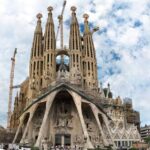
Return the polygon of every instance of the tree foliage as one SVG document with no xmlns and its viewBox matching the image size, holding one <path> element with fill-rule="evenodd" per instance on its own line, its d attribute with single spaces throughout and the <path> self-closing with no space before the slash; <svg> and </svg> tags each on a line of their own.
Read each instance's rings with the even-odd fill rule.
<svg viewBox="0 0 150 150">
<path fill-rule="evenodd" d="M 145 138 L 144 139 L 145 143 L 149 144 L 150 146 L 150 136 L 149 136 Z"/>
<path fill-rule="evenodd" d="M 37 147 L 32 147 L 31 150 L 39 150 L 39 148 Z"/>
</svg>

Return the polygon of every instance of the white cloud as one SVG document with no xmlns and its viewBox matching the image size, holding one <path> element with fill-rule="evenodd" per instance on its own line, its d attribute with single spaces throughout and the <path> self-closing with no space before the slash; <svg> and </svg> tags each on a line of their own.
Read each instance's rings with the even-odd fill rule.
<svg viewBox="0 0 150 150">
<path fill-rule="evenodd" d="M 119 42 L 118 40 L 119 44 L 124 44 L 124 45 L 128 44 L 128 46 L 131 46 L 137 44 L 138 40 L 140 35 L 139 36 L 139 31 L 133 28 L 129 28 L 125 31 L 123 32 L 125 33 L 121 36 Z"/>
</svg>

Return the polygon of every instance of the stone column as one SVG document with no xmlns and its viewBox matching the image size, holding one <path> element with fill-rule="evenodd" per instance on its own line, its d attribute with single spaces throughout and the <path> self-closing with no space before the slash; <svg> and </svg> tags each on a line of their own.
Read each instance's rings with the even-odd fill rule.
<svg viewBox="0 0 150 150">
<path fill-rule="evenodd" d="M 25 129 L 21 140 L 20 143 L 24 143 L 25 137 L 26 139 L 27 132 L 31 123 L 33 116 L 38 105 L 38 104 L 33 105 L 35 106 L 31 106 L 33 107 L 31 113 L 30 111 L 30 115 Z"/>
<path fill-rule="evenodd" d="M 28 137 L 30 144 L 33 140 L 33 120 L 30 124 L 29 128 L 28 129 L 28 136 L 27 139 Z"/>
<path fill-rule="evenodd" d="M 112 143 L 109 142 L 110 145 L 111 143 L 115 149 L 115 145 L 111 134 L 110 130 L 108 126 L 108 120 L 105 115 L 102 115 L 104 122 L 109 133 L 111 140 L 110 138 L 111 142 Z"/>
<path fill-rule="evenodd" d="M 40 130 L 38 136 L 38 138 L 35 144 L 36 147 L 39 147 L 42 139 L 44 135 L 45 126 L 46 126 L 48 119 L 48 117 L 51 106 L 56 94 L 56 90 L 55 92 L 51 93 L 47 98 L 46 108 L 44 116 Z"/>
<path fill-rule="evenodd" d="M 20 123 L 16 133 L 12 143 L 15 143 L 19 134 L 20 130 L 22 126 L 23 122 L 24 121 L 20 120 Z"/>
<path fill-rule="evenodd" d="M 86 139 L 86 141 L 84 149 L 91 148 L 93 148 L 93 146 L 89 138 L 89 136 L 86 126 L 83 116 L 81 106 L 81 97 L 75 93 L 71 91 L 72 92 L 68 92 L 71 93 L 71 94 L 73 98 L 73 100 L 77 109 L 81 124 L 83 130 L 84 136 Z"/>
<path fill-rule="evenodd" d="M 61 136 L 61 145 L 64 146 L 64 144 L 65 140 L 64 142 L 65 138 L 64 136 L 65 135 Z"/>
<path fill-rule="evenodd" d="M 100 122 L 98 116 L 99 111 L 95 105 L 94 104 L 90 104 L 92 111 L 96 120 L 98 126 L 101 133 L 103 142 L 105 146 L 108 146 L 108 141 L 107 143 L 106 137 L 104 133 Z"/>
</svg>

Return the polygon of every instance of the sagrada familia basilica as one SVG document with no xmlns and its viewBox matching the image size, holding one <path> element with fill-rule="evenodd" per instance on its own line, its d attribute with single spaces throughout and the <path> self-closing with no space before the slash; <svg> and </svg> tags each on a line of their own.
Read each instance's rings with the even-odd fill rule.
<svg viewBox="0 0 150 150">
<path fill-rule="evenodd" d="M 81 34 L 80 27 L 76 15 L 76 7 L 72 6 L 71 9 L 71 16 L 70 25 L 69 46 L 67 47 L 62 45 L 60 49 L 56 47 L 56 41 L 55 26 L 53 20 L 53 8 L 48 6 L 48 16 L 45 28 L 44 35 L 42 28 L 42 14 L 37 14 L 37 24 L 35 30 L 32 44 L 30 61 L 29 66 L 29 77 L 21 84 L 20 91 L 15 97 L 14 108 L 10 121 L 10 130 L 16 133 L 12 143 L 21 143 L 27 145 L 33 146 L 33 145 L 42 149 L 43 145 L 52 146 L 66 146 L 84 149 L 99 147 L 103 149 L 110 146 L 116 149 L 120 147 L 125 148 L 130 147 L 133 142 L 141 140 L 139 132 L 139 123 L 140 125 L 139 113 L 133 109 L 131 100 L 127 99 L 123 100 L 119 97 L 113 99 L 113 94 L 110 89 L 110 85 L 106 88 L 104 88 L 98 84 L 97 62 L 96 57 L 96 52 L 93 39 L 94 33 L 98 28 L 90 29 L 89 22 L 89 18 L 88 14 L 84 14 L 84 30 L 82 36 Z M 64 56 L 69 57 L 69 61 L 67 64 Z M 58 62 L 55 58 L 60 55 L 60 61 Z M 60 15 L 60 20 L 62 19 Z"/>
</svg>

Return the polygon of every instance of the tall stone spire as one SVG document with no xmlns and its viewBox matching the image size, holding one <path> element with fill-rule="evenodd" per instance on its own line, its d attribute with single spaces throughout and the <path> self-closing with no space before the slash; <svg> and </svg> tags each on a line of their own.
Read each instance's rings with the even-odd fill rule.
<svg viewBox="0 0 150 150">
<path fill-rule="evenodd" d="M 70 30 L 69 45 L 70 50 L 77 50 L 81 51 L 81 39 L 80 34 L 78 21 L 77 20 L 75 10 L 76 12 L 76 7 L 72 6 L 71 9 L 72 13 L 72 17 L 71 21 Z"/>
<path fill-rule="evenodd" d="M 54 28 L 54 24 L 52 15 L 53 7 L 50 6 L 47 8 L 48 12 L 49 10 L 48 17 L 45 30 L 44 39 L 44 48 L 45 52 L 47 50 L 54 50 L 56 48 L 55 33 Z"/>
<path fill-rule="evenodd" d="M 89 18 L 88 14 L 84 14 L 83 16 L 85 20 L 84 21 L 84 25 L 83 42 L 83 83 L 85 88 L 95 89 L 95 88 L 97 89 L 98 88 L 97 71 L 97 66 L 95 50 L 93 41 L 92 36 L 92 32 L 90 30 L 88 22 L 88 18 Z"/>
<path fill-rule="evenodd" d="M 72 6 L 71 9 L 72 12 L 72 16 L 70 28 L 69 44 L 70 53 L 71 51 L 70 56 L 70 69 L 71 77 L 73 78 L 75 73 L 78 71 L 78 73 L 79 71 L 82 77 L 82 51 L 81 38 L 79 29 L 79 25 L 76 17 L 76 7 Z"/>
<path fill-rule="evenodd" d="M 83 17 L 85 19 L 84 22 L 84 36 L 86 34 L 90 34 L 90 29 L 89 28 L 88 21 L 89 15 L 88 14 L 84 14 Z"/>
<path fill-rule="evenodd" d="M 32 98 L 36 96 L 35 93 L 38 93 L 39 90 L 41 90 L 43 83 L 43 49 L 42 40 L 43 36 L 42 31 L 41 22 L 42 14 L 38 13 L 40 14 L 37 14 L 37 24 L 34 34 L 33 42 L 31 51 L 30 66 L 29 73 L 30 71 L 30 85 L 29 83 L 31 91 L 30 94 L 30 98 Z"/>
<path fill-rule="evenodd" d="M 40 56 L 40 55 L 43 56 L 43 51 L 41 50 L 42 48 L 42 31 L 41 22 L 42 14 L 38 13 L 40 14 L 37 14 L 37 20 L 38 18 L 37 22 L 37 25 L 34 33 L 34 37 L 32 47 L 32 52 L 31 59 L 35 57 Z"/>
<path fill-rule="evenodd" d="M 56 41 L 55 37 L 54 24 L 52 14 L 53 7 L 49 6 L 47 10 L 49 11 L 46 26 L 44 37 L 44 87 L 47 87 L 50 83 L 54 81 L 56 77 L 56 62 L 55 57 Z"/>
</svg>

